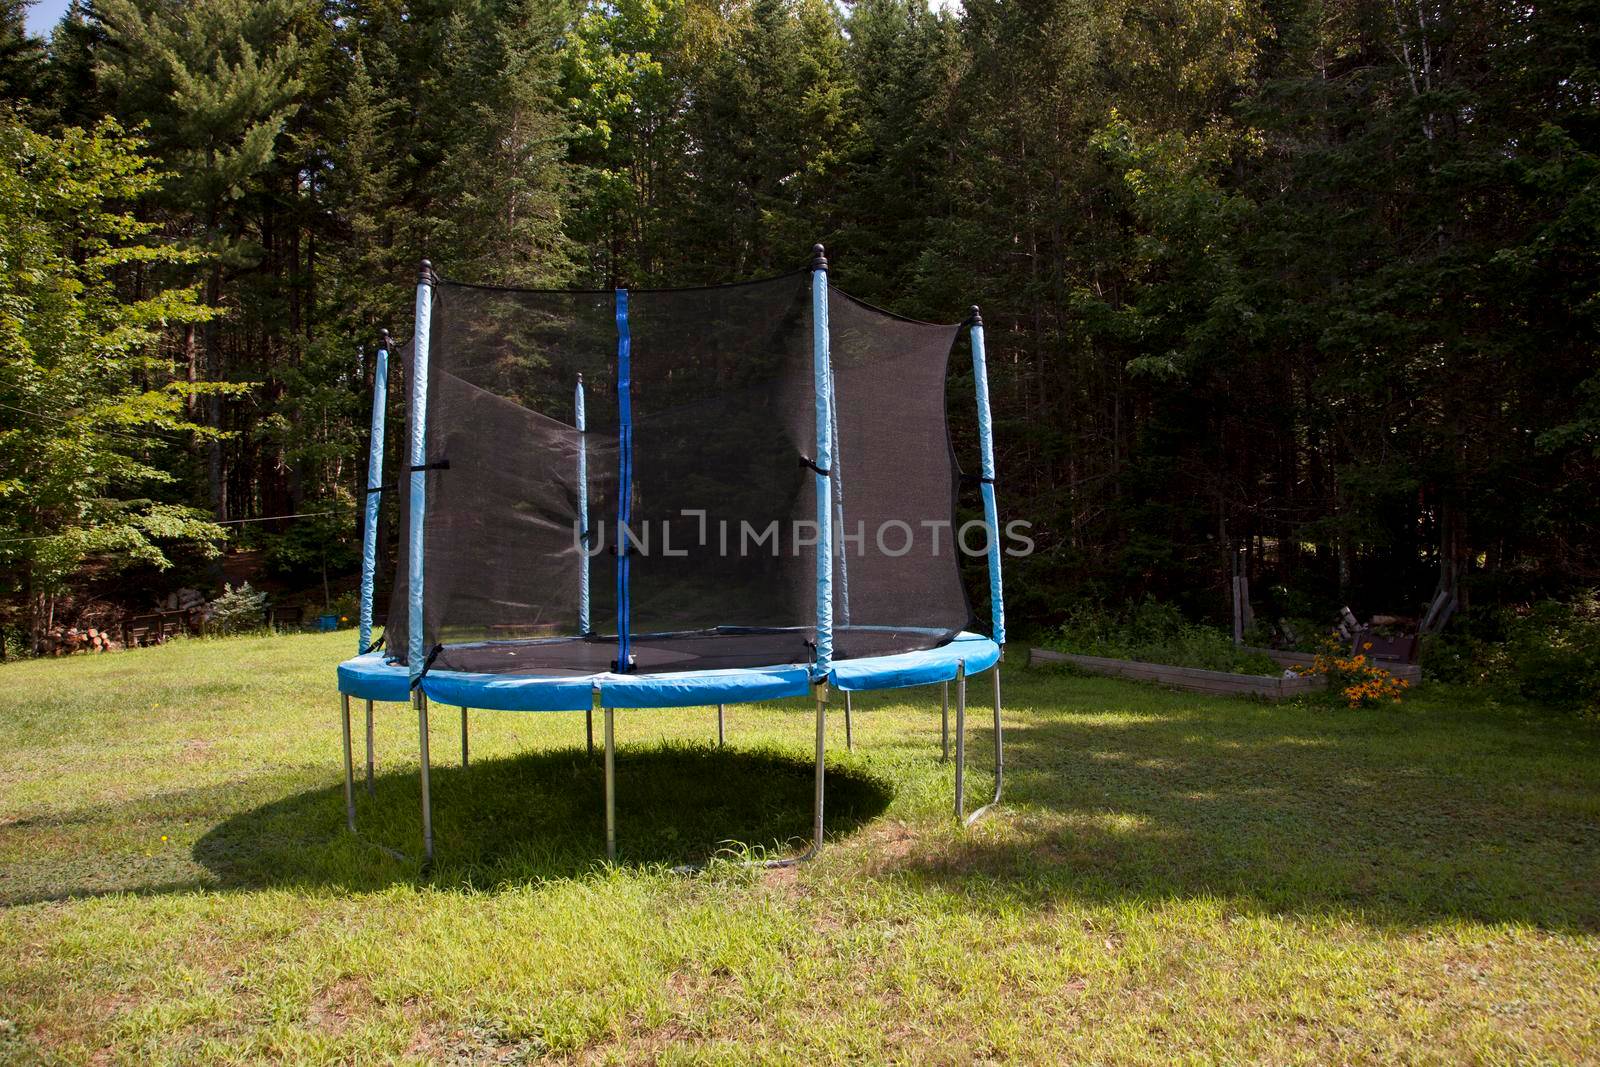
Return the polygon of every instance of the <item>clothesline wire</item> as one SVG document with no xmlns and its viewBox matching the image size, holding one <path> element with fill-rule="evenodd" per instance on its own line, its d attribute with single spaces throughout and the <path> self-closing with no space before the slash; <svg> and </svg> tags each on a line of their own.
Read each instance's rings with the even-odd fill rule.
<svg viewBox="0 0 1600 1067">
<path fill-rule="evenodd" d="M 224 526 L 325 516 L 336 514 L 332 509 L 323 511 L 217 521 L 213 524 Z M 39 535 L 35 536 L 0 539 L 0 544 L 9 544 L 52 539 L 62 535 Z"/>
</svg>

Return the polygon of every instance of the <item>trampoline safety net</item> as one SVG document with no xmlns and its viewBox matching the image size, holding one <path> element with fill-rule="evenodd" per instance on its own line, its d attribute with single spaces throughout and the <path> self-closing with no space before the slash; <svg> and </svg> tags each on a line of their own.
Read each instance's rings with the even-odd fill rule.
<svg viewBox="0 0 1600 1067">
<path fill-rule="evenodd" d="M 810 271 L 759 282 L 693 290 L 565 292 L 512 290 L 435 281 L 428 339 L 423 587 L 424 642 L 435 670 L 533 674 L 645 673 L 812 663 L 817 605 L 816 411 Z M 958 328 L 900 320 L 831 289 L 828 298 L 832 366 L 834 659 L 934 648 L 971 621 L 952 525 L 958 474 L 946 427 L 944 382 Z M 386 647 L 403 663 L 408 645 L 408 533 L 403 521 Z M 409 477 L 402 472 L 400 516 L 409 514 Z M 619 663 L 619 632 L 628 634 L 629 660 Z"/>
</svg>

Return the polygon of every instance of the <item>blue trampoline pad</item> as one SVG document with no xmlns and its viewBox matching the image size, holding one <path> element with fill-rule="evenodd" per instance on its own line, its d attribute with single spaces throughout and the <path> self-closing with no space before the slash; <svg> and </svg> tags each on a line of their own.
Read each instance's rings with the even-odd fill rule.
<svg viewBox="0 0 1600 1067">
<path fill-rule="evenodd" d="M 663 708 L 752 702 L 807 695 L 811 687 L 808 667 L 792 664 L 771 667 L 622 674 L 604 672 L 582 675 L 519 675 L 431 670 L 422 678 L 421 688 L 431 701 L 454 706 L 506 711 L 573 711 L 593 708 L 596 695 L 604 708 Z M 827 679 L 840 690 L 861 691 L 935 684 L 955 679 L 959 667 L 972 675 L 997 664 L 1001 650 L 990 638 L 964 631 L 947 643 L 931 649 L 888 655 L 836 660 Z M 384 662 L 380 653 L 371 653 L 339 664 L 339 692 L 355 698 L 402 702 L 409 699 L 409 679 L 406 667 Z"/>
<path fill-rule="evenodd" d="M 968 676 L 989 668 L 999 662 L 1000 647 L 991 639 L 964 630 L 948 643 L 935 648 L 892 655 L 835 661 L 829 681 L 841 690 L 854 691 L 897 688 L 941 683 L 955 679 L 958 667 L 963 666 Z"/>
<path fill-rule="evenodd" d="M 337 669 L 338 687 L 341 694 L 354 698 L 378 701 L 405 702 L 410 700 L 408 672 L 403 666 L 386 663 L 381 652 L 371 652 L 340 663 Z"/>
</svg>

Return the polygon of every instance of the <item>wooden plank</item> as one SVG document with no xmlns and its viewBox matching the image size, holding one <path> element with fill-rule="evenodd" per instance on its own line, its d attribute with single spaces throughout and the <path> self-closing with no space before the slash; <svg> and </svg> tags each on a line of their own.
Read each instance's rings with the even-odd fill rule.
<svg viewBox="0 0 1600 1067">
<path fill-rule="evenodd" d="M 1243 651 L 1267 655 L 1279 664 L 1288 667 L 1311 666 L 1315 659 L 1315 654 L 1244 646 Z M 1376 664 L 1387 670 L 1395 677 L 1407 681 L 1412 687 L 1422 682 L 1422 670 L 1421 665 L 1379 660 Z"/>
<path fill-rule="evenodd" d="M 1158 674 L 1164 678 L 1179 680 L 1196 680 L 1200 681 L 1224 679 L 1240 681 L 1257 681 L 1274 676 L 1243 674 L 1177 666 L 1082 655 L 1070 654 L 1072 662 L 1084 663 L 1109 668 L 1123 667 L 1137 672 L 1142 675 Z"/>
<path fill-rule="evenodd" d="M 1030 649 L 1029 665 L 1056 663 L 1072 665 L 1089 672 L 1160 684 L 1190 691 L 1223 695 L 1253 695 L 1275 700 L 1321 688 L 1327 683 L 1320 677 L 1286 678 L 1232 673 L 1058 652 L 1042 649 Z"/>
<path fill-rule="evenodd" d="M 1241 651 L 1248 653 L 1266 655 L 1281 665 L 1290 666 L 1309 665 L 1313 663 L 1315 656 L 1309 653 L 1264 648 L 1253 646 L 1241 646 Z"/>
</svg>

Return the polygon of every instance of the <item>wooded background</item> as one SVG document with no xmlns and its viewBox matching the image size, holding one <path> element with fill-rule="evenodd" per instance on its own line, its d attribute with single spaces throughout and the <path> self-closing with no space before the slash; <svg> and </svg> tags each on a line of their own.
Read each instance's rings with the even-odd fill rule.
<svg viewBox="0 0 1600 1067">
<path fill-rule="evenodd" d="M 409 0 L 96 0 L 77 3 L 46 42 L 27 38 L 18 0 L 0 3 L 0 155 L 0 592 L 23 618 L 99 573 L 197 574 L 209 538 L 256 546 L 285 574 L 353 571 L 373 348 L 382 326 L 407 337 L 418 258 L 458 280 L 546 286 L 666 286 L 734 281 L 804 267 L 813 241 L 828 244 L 836 282 L 856 296 L 914 317 L 953 322 L 978 302 L 988 327 L 1003 517 L 1031 520 L 1039 551 L 1007 565 L 1013 626 L 1045 626 L 1075 604 L 1159 595 L 1200 614 L 1225 615 L 1230 545 L 1248 547 L 1258 596 L 1285 613 L 1420 611 L 1445 565 L 1459 569 L 1469 602 L 1501 603 L 1600 582 L 1600 251 L 1600 3 L 1595 0 L 972 0 L 941 14 L 917 0 Z"/>
</svg>

